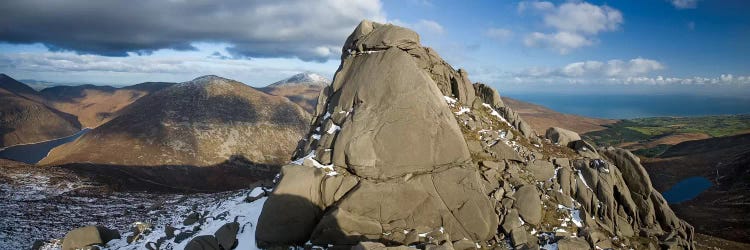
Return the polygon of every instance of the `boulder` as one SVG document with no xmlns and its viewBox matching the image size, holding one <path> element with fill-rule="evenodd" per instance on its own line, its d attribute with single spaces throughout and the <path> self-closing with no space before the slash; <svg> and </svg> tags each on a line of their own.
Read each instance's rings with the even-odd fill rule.
<svg viewBox="0 0 750 250">
<path fill-rule="evenodd" d="M 196 212 L 193 212 L 189 214 L 185 220 L 183 220 L 183 225 L 186 226 L 194 224 L 200 220 L 200 214 Z"/>
<path fill-rule="evenodd" d="M 558 127 L 551 127 L 546 131 L 545 136 L 546 138 L 551 140 L 553 144 L 554 143 L 558 144 L 562 146 L 568 146 L 570 142 L 581 140 L 581 137 L 575 132 L 565 129 Z"/>
<path fill-rule="evenodd" d="M 521 226 L 519 217 L 518 212 L 516 209 L 512 209 L 504 216 L 504 220 L 502 224 L 501 228 L 506 234 L 510 234 L 512 230 Z"/>
<path fill-rule="evenodd" d="M 63 239 L 62 250 L 72 250 L 92 246 L 104 245 L 111 240 L 120 238 L 120 234 L 116 230 L 112 230 L 105 227 L 97 226 L 86 226 L 69 231 Z"/>
<path fill-rule="evenodd" d="M 542 160 L 535 160 L 528 164 L 527 169 L 529 171 L 532 173 L 537 181 L 544 181 L 549 179 L 553 177 L 555 173 L 554 165 L 551 162 Z"/>
<path fill-rule="evenodd" d="M 518 188 L 518 189 L 513 196 L 516 200 L 513 205 L 517 210 L 519 214 L 522 219 L 530 224 L 534 225 L 538 225 L 541 221 L 542 217 L 542 207 L 539 193 L 536 188 L 532 185 L 525 185 Z"/>
<path fill-rule="evenodd" d="M 494 157 L 499 160 L 507 160 L 522 161 L 521 157 L 518 154 L 515 150 L 504 142 L 500 141 L 490 147 L 489 150 L 493 157 Z"/>
<path fill-rule="evenodd" d="M 557 243 L 558 250 L 582 250 L 591 249 L 591 248 L 588 242 L 583 238 L 579 238 L 565 237 L 567 238 L 560 239 Z"/>
<path fill-rule="evenodd" d="M 260 247 L 267 247 L 277 245 L 286 245 L 301 244 L 307 241 L 323 213 L 323 209 L 340 198 L 356 185 L 356 179 L 350 176 L 337 175 L 332 177 L 328 176 L 319 168 L 296 165 L 282 166 L 281 179 L 264 204 L 262 213 L 258 220 L 258 228 L 256 232 L 256 238 Z"/>
<path fill-rule="evenodd" d="M 202 235 L 194 238 L 187 244 L 184 250 L 221 250 L 219 243 L 216 238 L 212 235 Z"/>
<path fill-rule="evenodd" d="M 452 243 L 454 249 L 457 250 L 470 250 L 477 249 L 476 244 L 476 243 L 470 240 L 464 239 L 465 240 L 460 240 Z"/>
<path fill-rule="evenodd" d="M 232 222 L 226 224 L 221 227 L 214 233 L 214 237 L 215 237 L 219 245 L 225 250 L 235 249 L 234 248 L 237 244 L 237 234 L 241 225 L 237 222 Z"/>
</svg>

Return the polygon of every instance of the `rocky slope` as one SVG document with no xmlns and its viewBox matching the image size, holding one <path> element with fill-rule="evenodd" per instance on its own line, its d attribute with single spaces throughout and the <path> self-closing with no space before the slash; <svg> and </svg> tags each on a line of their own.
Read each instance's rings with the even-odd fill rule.
<svg viewBox="0 0 750 250">
<path fill-rule="evenodd" d="M 40 164 L 55 164 L 85 162 L 121 165 L 153 166 L 160 165 L 184 165 L 205 166 L 223 162 L 233 156 L 241 156 L 255 163 L 280 164 L 288 161 L 291 153 L 304 132 L 310 116 L 298 106 L 284 98 L 268 95 L 239 82 L 214 76 L 204 76 L 188 82 L 177 84 L 141 98 L 118 113 L 115 118 L 89 132 L 75 141 L 54 149 Z"/>
<path fill-rule="evenodd" d="M 564 114 L 550 109 L 546 107 L 506 97 L 501 97 L 505 104 L 520 114 L 531 126 L 535 131 L 544 131 L 550 127 L 560 127 L 568 129 L 581 134 L 606 129 L 605 125 L 611 124 L 616 122 L 616 120 L 592 118 L 569 114 Z"/>
<path fill-rule="evenodd" d="M 322 89 L 330 84 L 330 80 L 318 74 L 304 72 L 297 74 L 291 77 L 274 83 L 258 90 L 260 90 L 269 94 L 286 97 L 291 101 L 299 105 L 310 113 L 314 112 L 315 107 L 319 94 Z"/>
<path fill-rule="evenodd" d="M 36 91 L 25 85 L 4 74 L 0 74 L 0 109 L 0 147 L 4 147 L 13 145 L 38 142 L 72 135 L 80 130 L 81 126 L 73 115 L 61 112 L 44 104 L 43 99 Z"/>
<path fill-rule="evenodd" d="M 283 167 L 279 182 L 264 205 L 256 233 L 259 246 L 263 247 L 311 244 L 329 246 L 358 245 L 366 249 L 380 248 L 384 245 L 415 245 L 431 249 L 438 245 L 449 249 L 492 248 L 516 248 L 575 249 L 614 248 L 618 249 L 693 248 L 693 227 L 675 216 L 660 194 L 652 186 L 648 175 L 637 157 L 625 150 L 614 148 L 594 148 L 585 141 L 575 140 L 565 144 L 567 132 L 551 131 L 555 140 L 543 139 L 515 112 L 504 104 L 495 90 L 483 84 L 471 84 L 466 71 L 453 69 L 431 49 L 420 46 L 418 34 L 405 28 L 363 21 L 348 38 L 342 50 L 342 62 L 332 84 L 321 92 L 310 131 L 296 153 L 300 158 L 292 164 Z"/>
<path fill-rule="evenodd" d="M 77 86 L 57 86 L 44 89 L 39 93 L 44 97 L 47 104 L 55 108 L 64 112 L 76 115 L 80 123 L 85 127 L 94 128 L 112 119 L 117 112 L 141 97 L 172 85 L 173 83 L 149 82 L 121 88 L 116 88 L 109 86 L 81 85 Z"/>
</svg>

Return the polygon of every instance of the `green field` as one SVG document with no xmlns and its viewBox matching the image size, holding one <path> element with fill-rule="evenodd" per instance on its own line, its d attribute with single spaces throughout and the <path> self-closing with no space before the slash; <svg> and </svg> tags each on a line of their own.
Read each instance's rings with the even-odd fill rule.
<svg viewBox="0 0 750 250">
<path fill-rule="evenodd" d="M 607 129 L 583 134 L 584 138 L 591 141 L 600 146 L 614 146 L 622 143 L 631 142 L 644 142 L 657 139 L 661 137 L 675 134 L 688 133 L 703 133 L 713 137 L 718 137 L 727 136 L 750 132 L 750 114 L 744 114 L 742 115 L 729 115 L 694 117 L 664 117 L 642 118 L 622 120 L 610 125 L 606 125 Z M 667 149 L 665 145 L 657 148 L 643 150 L 639 151 L 645 155 L 657 155 Z"/>
</svg>

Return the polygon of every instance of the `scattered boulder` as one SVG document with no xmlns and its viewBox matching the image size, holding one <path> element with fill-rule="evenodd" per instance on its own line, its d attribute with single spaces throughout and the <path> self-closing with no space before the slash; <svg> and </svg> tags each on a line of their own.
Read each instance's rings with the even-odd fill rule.
<svg viewBox="0 0 750 250">
<path fill-rule="evenodd" d="M 565 129 L 557 127 L 551 127 L 545 132 L 545 137 L 553 142 L 562 146 L 568 146 L 571 142 L 581 140 L 581 137 L 575 132 Z"/>
<path fill-rule="evenodd" d="M 222 249 L 217 240 L 213 235 L 202 235 L 194 238 L 186 245 L 185 250 L 222 250 Z"/>
<path fill-rule="evenodd" d="M 543 160 L 535 160 L 528 164 L 527 168 L 534 176 L 537 181 L 544 181 L 549 179 L 553 177 L 555 172 L 554 166 L 551 162 Z"/>
<path fill-rule="evenodd" d="M 542 215 L 542 208 L 541 204 L 540 195 L 536 188 L 532 185 L 523 185 L 515 192 L 514 197 L 516 200 L 513 205 L 516 209 L 522 219 L 530 224 L 534 225 L 538 225 L 541 221 Z"/>
<path fill-rule="evenodd" d="M 457 250 L 470 250 L 477 249 L 476 244 L 476 243 L 470 240 L 466 239 L 462 240 L 460 240 L 452 243 L 454 249 Z"/>
<path fill-rule="evenodd" d="M 560 239 L 557 243 L 558 250 L 582 250 L 591 249 L 590 245 L 589 244 L 584 238 L 580 238 L 566 237 L 567 238 Z"/>
<path fill-rule="evenodd" d="M 183 225 L 186 226 L 191 225 L 197 223 L 200 219 L 200 214 L 197 212 L 191 212 L 183 222 Z"/>
<path fill-rule="evenodd" d="M 237 234 L 241 225 L 237 222 L 232 222 L 224 225 L 217 230 L 214 235 L 219 245 L 225 250 L 229 250 L 235 248 L 237 244 Z"/>
<path fill-rule="evenodd" d="M 493 156 L 497 159 L 502 160 L 506 160 L 522 161 L 521 157 L 518 154 L 514 149 L 505 143 L 503 142 L 498 142 L 490 147 L 489 150 L 492 155 Z"/>
<path fill-rule="evenodd" d="M 89 246 L 100 246 L 105 244 L 111 240 L 120 238 L 119 232 L 100 226 L 88 226 L 84 227 L 78 228 L 68 232 L 63 239 L 62 250 L 71 250 L 88 247 Z"/>
</svg>

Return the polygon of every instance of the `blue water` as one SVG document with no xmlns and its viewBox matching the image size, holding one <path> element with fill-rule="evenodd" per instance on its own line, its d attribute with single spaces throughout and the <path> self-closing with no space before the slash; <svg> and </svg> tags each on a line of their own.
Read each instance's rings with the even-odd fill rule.
<svg viewBox="0 0 750 250">
<path fill-rule="evenodd" d="M 667 191 L 663 192 L 663 196 L 669 204 L 684 202 L 693 199 L 713 185 L 711 181 L 704 177 L 691 177 L 681 181 L 674 185 Z"/>
<path fill-rule="evenodd" d="M 19 145 L 13 146 L 0 150 L 0 158 L 8 159 L 29 164 L 36 164 L 45 157 L 54 148 L 63 144 L 74 141 L 76 139 L 89 131 L 91 129 L 86 128 L 73 135 L 66 137 L 48 141 L 31 144 Z"/>
<path fill-rule="evenodd" d="M 505 93 L 508 97 L 544 106 L 559 112 L 599 118 L 618 119 L 625 119 L 643 117 L 670 116 L 701 116 L 710 115 L 743 114 L 750 113 L 750 98 L 685 95 L 675 95 L 621 94 L 562 94 L 540 93 Z"/>
</svg>

